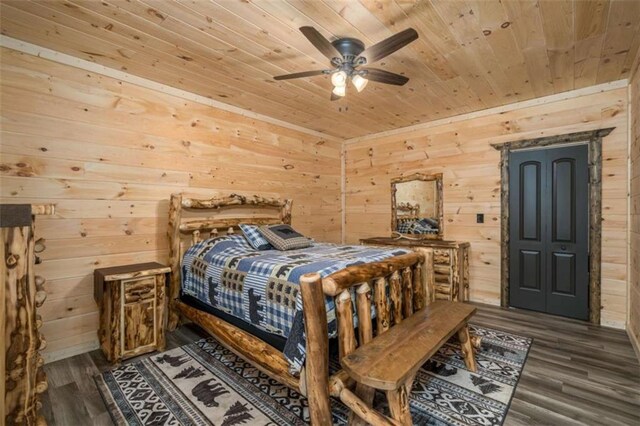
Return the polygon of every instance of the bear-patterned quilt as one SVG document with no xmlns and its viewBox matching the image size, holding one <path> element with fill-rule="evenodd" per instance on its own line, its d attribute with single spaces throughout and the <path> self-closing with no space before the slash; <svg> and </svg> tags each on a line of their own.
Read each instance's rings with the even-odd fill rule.
<svg viewBox="0 0 640 426">
<path fill-rule="evenodd" d="M 299 373 L 305 358 L 305 339 L 299 281 L 302 274 L 318 272 L 323 278 L 348 266 L 378 261 L 410 251 L 398 248 L 392 249 L 371 246 L 339 245 L 324 243 L 314 243 L 311 247 L 289 251 L 269 250 L 259 251 L 250 246 L 243 235 L 231 235 L 206 240 L 191 246 L 184 255 L 182 266 L 182 292 L 196 298 L 202 302 L 250 323 L 263 330 L 287 338 L 284 353 L 293 374 Z M 336 334 L 337 328 L 333 298 L 326 298 L 326 306 L 330 338 Z"/>
</svg>

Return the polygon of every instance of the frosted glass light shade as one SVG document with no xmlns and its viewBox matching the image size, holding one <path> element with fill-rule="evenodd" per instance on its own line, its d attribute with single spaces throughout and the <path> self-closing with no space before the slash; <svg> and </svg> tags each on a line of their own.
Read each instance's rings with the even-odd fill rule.
<svg viewBox="0 0 640 426">
<path fill-rule="evenodd" d="M 346 84 L 347 79 L 347 75 L 345 71 L 339 71 L 337 72 L 332 74 L 331 79 L 332 84 L 337 87 L 340 86 L 345 86 Z"/>
<path fill-rule="evenodd" d="M 365 88 L 368 83 L 368 80 L 359 75 L 354 75 L 352 78 L 352 82 L 358 92 L 360 92 Z"/>
<path fill-rule="evenodd" d="M 332 92 L 332 93 L 336 95 L 336 96 L 343 97 L 346 95 L 346 86 L 344 85 L 340 86 L 335 86 Z"/>
</svg>

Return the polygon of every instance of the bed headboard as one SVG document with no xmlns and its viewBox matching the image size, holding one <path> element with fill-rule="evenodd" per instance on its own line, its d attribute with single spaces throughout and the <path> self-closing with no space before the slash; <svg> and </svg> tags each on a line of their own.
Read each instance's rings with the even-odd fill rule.
<svg viewBox="0 0 640 426">
<path fill-rule="evenodd" d="M 283 200 L 255 195 L 249 196 L 234 194 L 209 199 L 187 198 L 180 193 L 171 195 L 169 210 L 169 220 L 168 233 L 170 249 L 169 254 L 172 273 L 169 291 L 169 318 L 168 327 L 171 331 L 176 327 L 178 319 L 177 314 L 171 305 L 174 299 L 178 299 L 181 282 L 181 264 L 182 256 L 189 247 L 207 238 L 231 234 L 238 230 L 241 223 L 260 225 L 284 223 L 291 224 L 291 216 L 292 200 L 288 199 Z"/>
<path fill-rule="evenodd" d="M 413 205 L 407 202 L 408 203 L 400 203 L 396 206 L 397 216 L 397 220 L 415 219 L 419 218 L 420 212 L 420 204 L 415 204 Z"/>
</svg>

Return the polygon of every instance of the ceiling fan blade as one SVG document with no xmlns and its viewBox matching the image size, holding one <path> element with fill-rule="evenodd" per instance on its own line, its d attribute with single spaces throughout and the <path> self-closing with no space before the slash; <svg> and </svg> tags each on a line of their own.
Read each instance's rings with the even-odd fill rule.
<svg viewBox="0 0 640 426">
<path fill-rule="evenodd" d="M 371 64 L 385 57 L 407 45 L 418 38 L 418 33 L 412 28 L 408 28 L 364 50 L 360 55 L 360 57 L 366 58 L 367 64 Z"/>
<path fill-rule="evenodd" d="M 342 58 L 342 56 L 338 50 L 319 32 L 313 27 L 309 26 L 304 26 L 299 28 L 299 29 L 312 44 L 326 57 L 330 60 L 336 57 L 338 58 Z"/>
<path fill-rule="evenodd" d="M 313 70 L 315 71 L 310 71 L 288 74 L 272 77 L 276 80 L 283 80 L 299 78 L 314 76 L 325 74 L 327 72 L 324 70 Z"/>
<path fill-rule="evenodd" d="M 359 69 L 367 72 L 363 77 L 368 80 L 386 84 L 398 85 L 401 86 L 407 83 L 410 80 L 407 77 L 394 73 L 379 69 L 373 68 L 364 67 Z"/>
</svg>

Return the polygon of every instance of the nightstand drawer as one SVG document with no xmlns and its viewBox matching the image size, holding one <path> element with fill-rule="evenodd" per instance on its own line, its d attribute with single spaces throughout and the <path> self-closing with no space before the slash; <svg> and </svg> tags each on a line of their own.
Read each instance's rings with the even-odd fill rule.
<svg viewBox="0 0 640 426">
<path fill-rule="evenodd" d="M 151 276 L 149 277 L 144 277 L 127 280 L 123 280 L 122 284 L 124 287 L 124 297 L 125 303 L 131 303 L 143 300 L 155 298 L 156 276 Z"/>
</svg>

